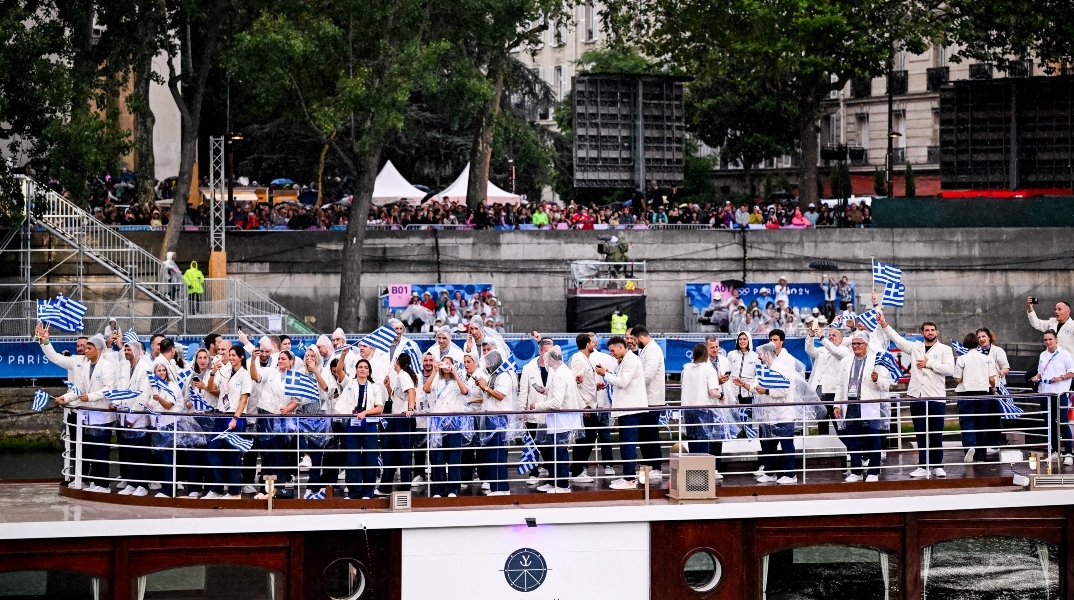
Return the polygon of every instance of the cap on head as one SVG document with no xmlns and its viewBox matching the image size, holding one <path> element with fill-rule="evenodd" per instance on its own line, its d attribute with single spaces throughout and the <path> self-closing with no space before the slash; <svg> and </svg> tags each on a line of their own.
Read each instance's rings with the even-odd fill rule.
<svg viewBox="0 0 1074 600">
<path fill-rule="evenodd" d="M 609 240 L 610 243 L 613 244 L 617 244 L 618 242 L 618 237 L 616 236 L 611 236 Z"/>
</svg>

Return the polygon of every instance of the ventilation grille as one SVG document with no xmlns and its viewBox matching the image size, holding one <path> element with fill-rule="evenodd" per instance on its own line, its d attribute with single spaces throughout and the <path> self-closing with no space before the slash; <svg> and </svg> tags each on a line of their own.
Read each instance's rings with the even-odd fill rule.
<svg viewBox="0 0 1074 600">
<path fill-rule="evenodd" d="M 1031 476 L 1032 484 L 1032 488 L 1067 488 L 1074 487 L 1074 475 L 1067 475 L 1055 474 L 1053 475 L 1035 475 Z"/>
<path fill-rule="evenodd" d="M 393 492 L 391 496 L 391 511 L 396 512 L 405 512 L 411 510 L 411 492 Z"/>
<path fill-rule="evenodd" d="M 677 491 L 678 487 L 678 469 L 671 469 L 669 483 L 669 491 Z"/>
<path fill-rule="evenodd" d="M 694 470 L 692 469 L 685 472 L 685 492 L 707 492 L 710 488 L 710 482 L 708 470 Z"/>
</svg>

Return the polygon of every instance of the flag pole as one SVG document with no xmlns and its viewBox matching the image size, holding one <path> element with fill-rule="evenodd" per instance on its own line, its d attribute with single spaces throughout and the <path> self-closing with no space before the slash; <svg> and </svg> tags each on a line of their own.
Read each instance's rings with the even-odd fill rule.
<svg viewBox="0 0 1074 600">
<path fill-rule="evenodd" d="M 875 293 L 875 272 L 872 271 L 875 269 L 875 256 L 870 256 L 870 265 L 872 292 Z"/>
</svg>

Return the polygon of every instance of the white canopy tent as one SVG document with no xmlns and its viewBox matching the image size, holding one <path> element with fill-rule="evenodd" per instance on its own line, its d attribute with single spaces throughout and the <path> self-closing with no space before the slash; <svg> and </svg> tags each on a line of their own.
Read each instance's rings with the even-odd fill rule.
<svg viewBox="0 0 1074 600">
<path fill-rule="evenodd" d="M 449 187 L 433 196 L 434 200 L 441 201 L 446 197 L 456 202 L 466 202 L 470 166 L 468 162 L 463 171 Z M 486 204 L 511 204 L 516 205 L 520 204 L 521 196 L 504 191 L 489 181 L 487 185 L 487 193 Z"/>
<path fill-rule="evenodd" d="M 418 204 L 428 194 L 413 186 L 403 177 L 389 160 L 384 166 L 376 178 L 373 195 L 373 205 L 378 206 L 397 201 L 401 199 L 405 200 L 410 204 Z"/>
</svg>

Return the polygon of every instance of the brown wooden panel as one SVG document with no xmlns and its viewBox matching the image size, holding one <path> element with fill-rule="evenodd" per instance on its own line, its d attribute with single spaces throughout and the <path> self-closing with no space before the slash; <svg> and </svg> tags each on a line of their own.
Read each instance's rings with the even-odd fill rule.
<svg viewBox="0 0 1074 600">
<path fill-rule="evenodd" d="M 107 538 L 64 538 L 60 539 L 6 541 L 0 543 L 0 572 L 8 572 L 24 570 L 55 570 L 74 571 L 86 574 L 111 578 L 113 570 L 114 540 Z"/>
<path fill-rule="evenodd" d="M 692 522 L 655 522 L 650 524 L 651 578 L 651 598 L 673 600 L 684 599 L 729 600 L 743 598 L 743 578 L 742 557 L 743 521 L 696 521 Z M 698 593 L 688 587 L 683 577 L 683 570 L 687 557 L 695 551 L 701 549 L 708 550 L 720 560 L 723 574 L 722 581 L 710 592 Z"/>
<path fill-rule="evenodd" d="M 948 540 L 972 537 L 997 536 L 1006 537 L 1025 537 L 1060 545 L 1064 543 L 1066 524 L 1064 507 L 1044 507 L 1040 508 L 1020 508 L 924 513 L 917 515 L 918 533 L 917 541 L 918 547 L 924 547 Z"/>
<path fill-rule="evenodd" d="M 237 534 L 176 535 L 172 536 L 141 536 L 129 538 L 130 542 L 130 551 L 134 553 L 161 550 L 172 551 L 232 548 L 236 549 L 253 548 L 259 549 L 276 548 L 288 548 L 290 544 L 290 535 L 285 533 L 243 533 Z"/>
</svg>

